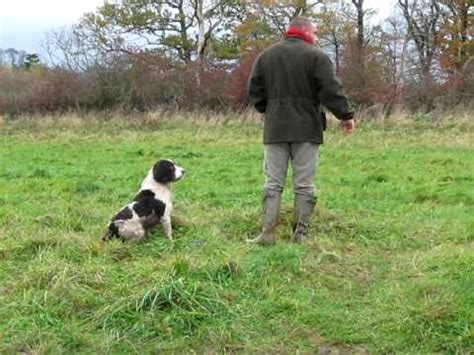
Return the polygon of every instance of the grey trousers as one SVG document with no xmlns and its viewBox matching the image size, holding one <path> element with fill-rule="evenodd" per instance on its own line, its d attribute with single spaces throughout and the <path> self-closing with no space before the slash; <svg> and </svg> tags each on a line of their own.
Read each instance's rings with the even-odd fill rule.
<svg viewBox="0 0 474 355">
<path fill-rule="evenodd" d="M 291 162 L 293 177 L 294 194 L 315 197 L 314 177 L 315 179 L 319 150 L 319 144 L 307 142 L 297 142 L 293 143 L 264 144 L 264 161 L 265 183 L 265 195 L 270 195 L 283 192 L 285 186 L 288 167 L 288 163 Z"/>
</svg>

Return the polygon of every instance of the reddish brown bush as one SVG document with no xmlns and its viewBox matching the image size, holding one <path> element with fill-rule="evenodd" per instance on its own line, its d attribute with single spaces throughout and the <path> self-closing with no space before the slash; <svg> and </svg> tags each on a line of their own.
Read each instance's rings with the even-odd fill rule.
<svg viewBox="0 0 474 355">
<path fill-rule="evenodd" d="M 239 62 L 232 65 L 205 63 L 176 64 L 168 58 L 152 53 L 141 53 L 136 55 L 112 58 L 108 63 L 89 68 L 87 72 L 78 73 L 65 70 L 40 67 L 30 69 L 10 68 L 0 68 L 0 114 L 5 113 L 17 114 L 27 112 L 63 111 L 73 109 L 103 109 L 150 110 L 160 106 L 188 110 L 238 110 L 247 105 L 246 84 L 254 61 L 258 53 L 248 53 L 241 58 Z M 424 109 L 428 110 L 441 106 L 450 106 L 472 101 L 472 97 L 474 78 L 468 68 L 456 75 L 452 75 L 443 80 L 433 80 L 426 84 L 421 85 L 415 77 L 403 83 L 393 83 L 384 76 L 379 59 L 374 52 L 363 53 L 363 63 L 358 51 L 346 51 L 341 66 L 340 76 L 349 95 L 358 106 L 371 106 L 378 103 L 388 107 L 404 105 L 415 110 Z"/>
<path fill-rule="evenodd" d="M 247 103 L 247 95 L 246 91 L 247 87 L 247 82 L 254 62 L 258 55 L 258 52 L 251 52 L 245 54 L 237 65 L 232 72 L 229 81 L 229 85 L 227 88 L 226 93 L 227 101 L 231 108 L 238 109 L 246 105 Z"/>
<path fill-rule="evenodd" d="M 54 70 L 43 68 L 35 68 L 30 70 L 22 69 L 9 69 L 3 68 L 0 72 L 0 113 L 9 113 L 14 114 L 28 112 L 59 111 L 78 106 L 83 84 L 78 74 L 60 70 Z"/>
</svg>

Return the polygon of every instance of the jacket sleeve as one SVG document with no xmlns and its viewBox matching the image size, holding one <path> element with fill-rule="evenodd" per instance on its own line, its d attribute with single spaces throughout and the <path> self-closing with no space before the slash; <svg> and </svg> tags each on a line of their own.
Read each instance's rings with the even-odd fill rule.
<svg viewBox="0 0 474 355">
<path fill-rule="evenodd" d="M 257 111 L 261 113 L 265 113 L 267 104 L 267 100 L 263 73 L 261 60 L 261 56 L 259 56 L 254 63 L 251 72 L 248 82 L 247 87 L 247 92 L 250 103 L 255 107 Z"/>
<path fill-rule="evenodd" d="M 339 120 L 348 120 L 353 118 L 354 113 L 348 99 L 344 93 L 343 86 L 337 77 L 336 77 L 333 64 L 330 59 L 326 54 L 322 53 L 317 56 L 315 65 L 314 74 L 320 102 L 334 114 Z"/>
</svg>

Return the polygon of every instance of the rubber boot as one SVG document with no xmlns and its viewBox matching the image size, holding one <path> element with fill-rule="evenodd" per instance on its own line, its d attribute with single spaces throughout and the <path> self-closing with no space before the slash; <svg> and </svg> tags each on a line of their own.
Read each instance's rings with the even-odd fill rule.
<svg viewBox="0 0 474 355">
<path fill-rule="evenodd" d="M 272 191 L 267 193 L 264 197 L 263 210 L 263 229 L 260 235 L 253 239 L 247 239 L 247 243 L 268 246 L 274 245 L 276 241 L 275 238 L 274 231 L 278 221 L 280 211 L 281 197 L 281 193 L 279 192 Z"/>
<path fill-rule="evenodd" d="M 295 222 L 294 233 L 292 239 L 292 241 L 296 243 L 300 243 L 304 242 L 308 240 L 308 233 L 309 227 L 311 220 L 316 204 L 317 198 L 312 196 L 305 195 L 301 195 L 295 194 L 294 207 Z"/>
</svg>

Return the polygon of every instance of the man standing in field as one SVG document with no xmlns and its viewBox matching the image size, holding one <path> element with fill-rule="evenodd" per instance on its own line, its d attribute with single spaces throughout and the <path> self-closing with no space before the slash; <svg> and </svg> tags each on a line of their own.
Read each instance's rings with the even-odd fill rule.
<svg viewBox="0 0 474 355">
<path fill-rule="evenodd" d="M 264 128 L 264 167 L 266 180 L 264 190 L 263 230 L 261 234 L 248 242 L 263 245 L 275 245 L 274 230 L 276 226 L 280 211 L 281 196 L 284 189 L 289 160 L 292 166 L 295 198 L 294 203 L 295 226 L 292 241 L 300 243 L 306 240 L 309 225 L 316 203 L 314 183 L 319 147 L 323 142 L 323 132 L 325 125 L 325 119 L 320 105 L 325 105 L 340 121 L 343 132 L 347 134 L 352 133 L 355 127 L 353 113 L 340 81 L 336 77 L 331 59 L 314 45 L 316 40 L 316 27 L 309 19 L 297 18 L 291 22 L 283 40 L 264 51 L 254 63 L 248 85 L 248 93 L 250 101 L 259 112 L 265 113 Z"/>
</svg>

